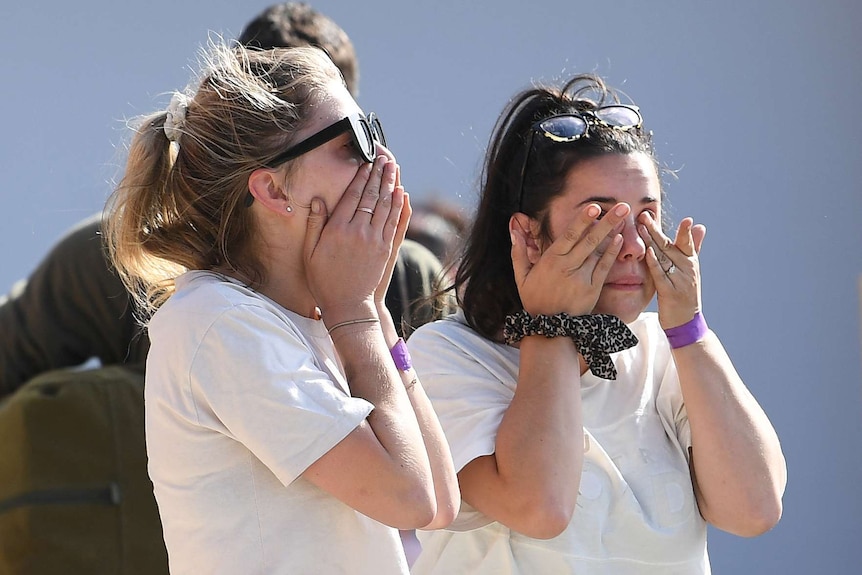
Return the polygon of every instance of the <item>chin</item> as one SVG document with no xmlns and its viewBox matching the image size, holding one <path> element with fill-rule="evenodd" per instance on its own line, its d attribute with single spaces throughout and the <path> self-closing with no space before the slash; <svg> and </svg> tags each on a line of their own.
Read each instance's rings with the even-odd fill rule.
<svg viewBox="0 0 862 575">
<path fill-rule="evenodd" d="M 603 302 L 600 300 L 592 312 L 598 314 L 600 313 L 614 315 L 627 324 L 634 322 L 647 307 L 649 300 L 645 301 Z"/>
</svg>

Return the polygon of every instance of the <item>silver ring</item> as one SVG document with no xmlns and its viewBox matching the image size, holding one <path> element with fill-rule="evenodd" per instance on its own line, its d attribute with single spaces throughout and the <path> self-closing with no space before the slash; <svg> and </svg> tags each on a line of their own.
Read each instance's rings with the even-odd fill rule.
<svg viewBox="0 0 862 575">
<path fill-rule="evenodd" d="M 374 210 L 370 208 L 364 207 L 359 207 L 355 210 L 358 212 L 363 212 L 372 215 L 374 214 Z"/>
<path fill-rule="evenodd" d="M 673 263 L 668 269 L 666 272 L 667 275 L 670 275 L 676 272 L 676 267 Z"/>
</svg>

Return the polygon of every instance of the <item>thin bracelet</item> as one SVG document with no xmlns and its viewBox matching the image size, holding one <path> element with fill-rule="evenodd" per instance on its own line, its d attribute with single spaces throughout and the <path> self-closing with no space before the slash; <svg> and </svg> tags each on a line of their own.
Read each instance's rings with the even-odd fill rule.
<svg viewBox="0 0 862 575">
<path fill-rule="evenodd" d="M 377 318 L 365 318 L 361 319 L 358 319 L 341 322 L 335 325 L 328 329 L 328 333 L 331 334 L 335 330 L 341 327 L 358 324 L 367 323 L 378 323 L 381 321 Z"/>
<path fill-rule="evenodd" d="M 418 376 L 414 375 L 410 382 L 405 385 L 405 390 L 408 392 L 412 390 L 417 383 L 418 381 Z"/>
</svg>

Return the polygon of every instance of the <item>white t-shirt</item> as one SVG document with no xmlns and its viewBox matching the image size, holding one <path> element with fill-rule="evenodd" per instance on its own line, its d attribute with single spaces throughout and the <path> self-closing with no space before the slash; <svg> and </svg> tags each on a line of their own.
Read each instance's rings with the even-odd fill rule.
<svg viewBox="0 0 862 575">
<path fill-rule="evenodd" d="M 150 324 L 151 347 L 147 363 L 145 397 L 149 470 L 162 521 L 172 574 L 278 574 L 333 573 L 406 574 L 407 564 L 397 531 L 359 513 L 301 477 L 306 468 L 344 438 L 372 411 L 372 404 L 351 396 L 323 322 L 299 316 L 232 280 L 207 272 L 190 272 L 178 278 L 176 293 L 157 311 Z"/>
<path fill-rule="evenodd" d="M 619 375 L 616 381 L 600 379 L 588 372 L 581 377 L 585 453 L 577 506 L 568 528 L 556 538 L 543 540 L 529 538 L 493 521 L 463 502 L 459 516 L 449 529 L 418 533 L 423 549 L 411 572 L 415 574 L 568 574 L 633 575 L 710 574 L 706 545 L 706 525 L 697 508 L 688 466 L 690 429 L 669 345 L 654 313 L 644 313 L 630 327 L 640 340 L 634 348 L 612 355 Z M 495 453 L 496 432 L 514 394 L 518 375 L 519 349 L 489 341 L 467 327 L 461 314 L 420 327 L 408 340 L 413 362 L 443 426 L 458 470 L 477 457 Z"/>
</svg>

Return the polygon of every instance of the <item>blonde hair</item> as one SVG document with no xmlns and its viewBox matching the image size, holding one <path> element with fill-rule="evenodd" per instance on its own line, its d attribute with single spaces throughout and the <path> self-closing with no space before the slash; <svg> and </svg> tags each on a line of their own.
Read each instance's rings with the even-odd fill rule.
<svg viewBox="0 0 862 575">
<path fill-rule="evenodd" d="M 232 270 L 256 283 L 263 279 L 263 269 L 251 248 L 254 232 L 251 210 L 245 209 L 249 176 L 293 143 L 297 132 L 305 127 L 312 107 L 324 96 L 332 80 L 343 82 L 337 68 L 321 49 L 305 47 L 259 51 L 212 42 L 202 53 L 201 79 L 195 92 L 189 95 L 184 117 L 178 124 L 172 116 L 169 129 L 174 145 L 165 133 L 166 110 L 141 118 L 133 135 L 124 176 L 107 203 L 103 225 L 107 248 L 112 261 L 127 288 L 134 297 L 143 320 L 150 316 L 175 290 L 175 278 L 188 270 Z"/>
</svg>

